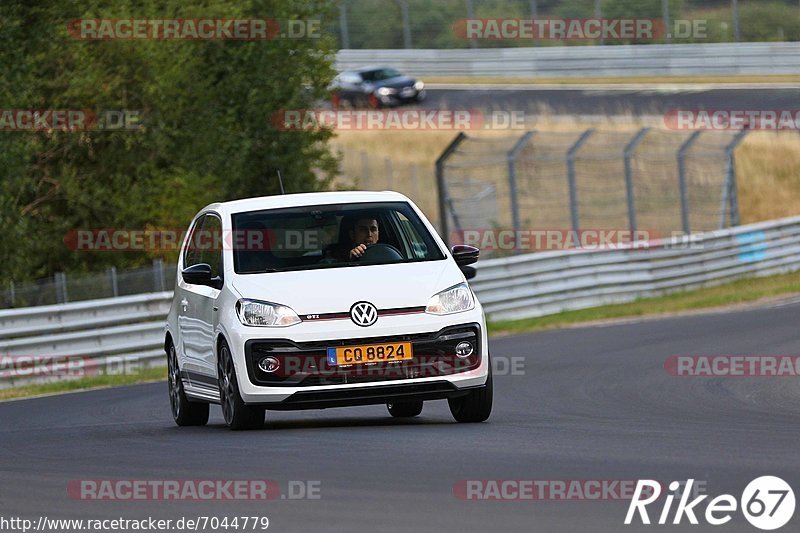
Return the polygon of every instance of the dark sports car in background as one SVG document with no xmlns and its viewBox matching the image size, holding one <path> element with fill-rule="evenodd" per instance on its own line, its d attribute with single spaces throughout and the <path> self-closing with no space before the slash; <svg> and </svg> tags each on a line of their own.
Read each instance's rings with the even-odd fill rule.
<svg viewBox="0 0 800 533">
<path fill-rule="evenodd" d="M 363 107 L 376 108 L 394 106 L 409 103 L 423 101 L 426 95 L 423 82 L 403 75 L 395 69 L 387 67 L 366 67 L 358 69 L 344 71 L 335 78 L 331 86 L 332 93 L 331 102 L 334 108 L 345 107 Z"/>
</svg>

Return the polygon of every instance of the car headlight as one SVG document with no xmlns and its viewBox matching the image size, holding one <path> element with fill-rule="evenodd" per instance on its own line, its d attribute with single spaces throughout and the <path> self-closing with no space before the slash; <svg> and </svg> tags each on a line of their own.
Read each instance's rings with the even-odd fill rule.
<svg viewBox="0 0 800 533">
<path fill-rule="evenodd" d="M 414 88 L 415 90 L 420 91 L 424 88 L 424 83 L 421 81 L 417 81 L 416 83 L 415 81 Z"/>
<path fill-rule="evenodd" d="M 255 300 L 241 299 L 237 303 L 236 308 L 237 314 L 242 324 L 249 326 L 283 327 L 292 325 L 302 322 L 294 310 L 286 306 L 273 303 Z"/>
<path fill-rule="evenodd" d="M 379 96 L 388 96 L 394 93 L 395 92 L 393 89 L 384 87 L 383 88 L 379 88 L 376 92 Z"/>
<path fill-rule="evenodd" d="M 430 298 L 426 308 L 425 312 L 430 314 L 443 315 L 466 311 L 474 308 L 475 304 L 474 298 L 471 290 L 465 282 L 444 290 Z"/>
</svg>

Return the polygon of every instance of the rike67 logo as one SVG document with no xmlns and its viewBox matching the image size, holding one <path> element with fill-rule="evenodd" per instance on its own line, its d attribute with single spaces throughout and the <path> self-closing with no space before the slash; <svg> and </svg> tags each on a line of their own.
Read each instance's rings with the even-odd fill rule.
<svg viewBox="0 0 800 533">
<path fill-rule="evenodd" d="M 744 490 L 739 501 L 731 494 L 722 494 L 707 502 L 704 513 L 700 511 L 700 504 L 709 496 L 701 495 L 689 500 L 694 479 L 687 480 L 685 490 L 680 490 L 682 483 L 673 480 L 668 487 L 672 494 L 667 494 L 656 524 L 663 525 L 669 523 L 679 526 L 684 518 L 692 525 L 699 524 L 698 515 L 705 519 L 706 523 L 716 526 L 728 523 L 739 506 L 748 523 L 762 530 L 775 530 L 785 525 L 793 516 L 795 509 L 795 496 L 791 487 L 783 479 L 772 476 L 762 476 L 750 482 Z M 657 480 L 638 480 L 624 523 L 629 526 L 637 515 L 643 524 L 650 525 L 651 521 L 647 506 L 654 503 L 661 496 L 662 486 Z M 679 498 L 671 523 L 672 504 L 677 494 Z"/>
</svg>

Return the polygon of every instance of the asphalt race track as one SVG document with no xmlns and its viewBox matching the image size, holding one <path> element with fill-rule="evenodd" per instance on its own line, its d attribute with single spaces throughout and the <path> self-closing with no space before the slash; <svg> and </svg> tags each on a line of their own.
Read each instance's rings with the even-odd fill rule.
<svg viewBox="0 0 800 533">
<path fill-rule="evenodd" d="M 493 339 L 491 346 L 497 360 L 524 356 L 522 375 L 496 375 L 494 414 L 487 423 L 466 426 L 454 423 L 444 402 L 428 403 L 419 418 L 404 422 L 391 419 L 383 406 L 304 412 L 270 412 L 264 431 L 232 432 L 224 428 L 218 407 L 212 407 L 212 420 L 206 428 L 177 428 L 171 421 L 165 382 L 0 404 L 0 516 L 67 518 L 174 518 L 200 516 L 269 516 L 271 531 L 633 531 L 637 530 L 756 531 L 738 511 L 727 526 L 638 526 L 624 526 L 626 501 L 465 501 L 454 496 L 453 485 L 466 479 L 607 480 L 703 480 L 710 497 L 728 492 L 738 499 L 747 482 L 761 475 L 779 475 L 797 490 L 800 484 L 797 450 L 800 439 L 800 385 L 796 378 L 693 378 L 669 376 L 662 364 L 672 354 L 797 354 L 799 300 L 753 309 L 555 331 Z M 319 480 L 320 499 L 253 501 L 83 501 L 67 496 L 68 482 L 85 479 L 269 479 L 278 481 L 286 497 L 289 480 Z M 796 518 L 782 530 L 797 530 Z M 661 506 L 650 513 L 655 522 Z"/>
<path fill-rule="evenodd" d="M 706 87 L 700 85 L 693 87 L 669 86 L 642 88 L 575 86 L 567 88 L 544 88 L 535 86 L 502 88 L 487 86 L 478 88 L 447 86 L 443 88 L 430 88 L 423 107 L 435 109 L 463 109 L 486 108 L 486 103 L 491 102 L 491 110 L 517 110 L 527 112 L 546 110 L 553 114 L 576 115 L 616 115 L 620 114 L 643 115 L 659 115 L 675 109 L 695 110 L 699 109 L 752 110 L 795 110 L 800 96 L 800 87 L 771 88 L 767 87 L 721 88 L 717 86 Z"/>
</svg>

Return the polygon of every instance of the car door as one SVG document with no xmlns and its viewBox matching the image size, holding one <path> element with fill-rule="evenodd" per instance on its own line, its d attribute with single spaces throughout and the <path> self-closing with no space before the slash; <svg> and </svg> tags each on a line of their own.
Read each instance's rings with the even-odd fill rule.
<svg viewBox="0 0 800 533">
<path fill-rule="evenodd" d="M 214 384 L 216 379 L 216 366 L 214 356 L 214 336 L 217 302 L 222 281 L 222 221 L 216 213 L 206 213 L 203 217 L 202 224 L 193 236 L 193 243 L 183 268 L 204 263 L 212 266 L 211 279 L 220 282 L 216 287 L 184 283 L 183 296 L 179 313 L 183 310 L 183 317 L 181 329 L 186 359 L 184 368 L 189 374 L 189 380 L 208 386 Z"/>
<path fill-rule="evenodd" d="M 198 329 L 196 317 L 196 300 L 194 296 L 196 289 L 194 285 L 186 283 L 179 274 L 176 299 L 178 300 L 177 315 L 178 335 L 180 366 L 183 370 L 190 374 L 197 371 L 200 350 Z M 200 263 L 200 251 L 195 244 L 202 228 L 205 217 L 204 215 L 197 218 L 190 229 L 181 257 L 181 270 Z"/>
<path fill-rule="evenodd" d="M 356 73 L 349 73 L 342 76 L 343 96 L 350 102 L 357 105 L 363 99 L 365 92 L 363 85 L 363 81 L 360 75 Z"/>
</svg>

